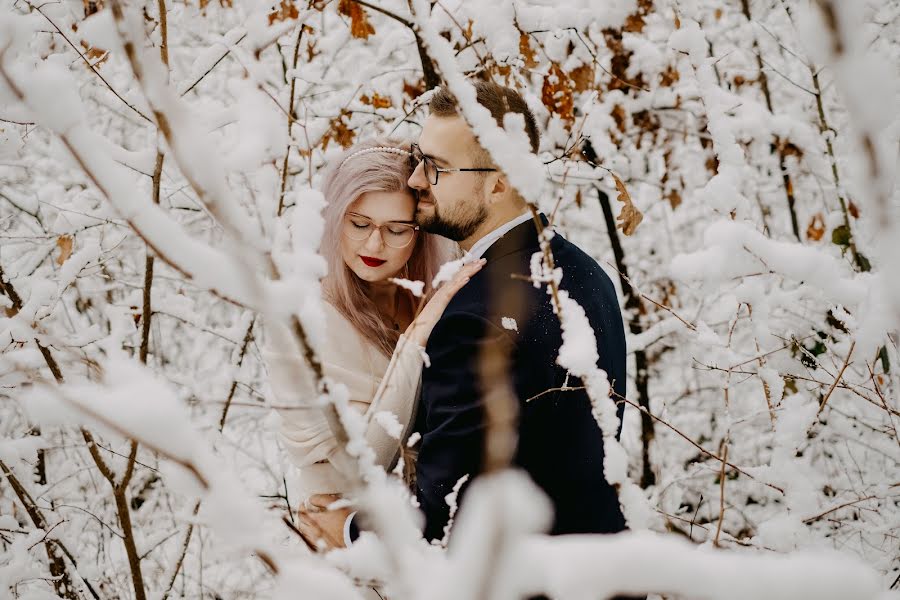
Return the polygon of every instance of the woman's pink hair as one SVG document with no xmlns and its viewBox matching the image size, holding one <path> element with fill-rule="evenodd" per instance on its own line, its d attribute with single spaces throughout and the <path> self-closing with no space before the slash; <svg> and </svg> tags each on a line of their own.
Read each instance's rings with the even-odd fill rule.
<svg viewBox="0 0 900 600">
<path fill-rule="evenodd" d="M 391 356 L 401 334 L 386 326 L 370 296 L 368 283 L 358 277 L 344 262 L 341 252 L 341 241 L 344 217 L 350 205 L 367 192 L 412 191 L 407 184 L 411 171 L 408 155 L 375 150 L 346 159 L 357 151 L 378 146 L 409 150 L 409 144 L 385 139 L 375 139 L 358 143 L 336 158 L 324 174 L 321 189 L 327 203 L 323 212 L 325 231 L 320 250 L 328 265 L 329 275 L 323 283 L 326 297 L 363 337 L 368 340 L 386 356 Z M 419 231 L 406 269 L 396 275 L 401 278 L 425 282 L 425 295 L 431 294 L 431 283 L 441 265 L 454 257 L 454 245 L 449 240 Z M 399 288 L 398 293 L 409 294 L 405 289 Z"/>
</svg>

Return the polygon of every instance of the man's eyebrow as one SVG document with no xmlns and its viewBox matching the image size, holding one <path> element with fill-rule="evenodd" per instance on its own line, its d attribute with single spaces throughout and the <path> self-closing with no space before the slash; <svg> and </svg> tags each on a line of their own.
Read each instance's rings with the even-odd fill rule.
<svg viewBox="0 0 900 600">
<path fill-rule="evenodd" d="M 443 158 L 427 153 L 423 151 L 423 155 L 436 162 L 438 162 L 442 163 L 446 165 L 449 164 L 449 161 Z"/>
</svg>

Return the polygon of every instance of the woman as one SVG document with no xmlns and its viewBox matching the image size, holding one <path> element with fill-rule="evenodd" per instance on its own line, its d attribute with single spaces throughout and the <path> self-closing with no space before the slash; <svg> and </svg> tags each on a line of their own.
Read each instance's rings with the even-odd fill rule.
<svg viewBox="0 0 900 600">
<path fill-rule="evenodd" d="M 325 235 L 320 250 L 328 265 L 328 275 L 323 281 L 327 338 L 319 350 L 326 377 L 347 387 L 351 405 L 365 415 L 365 436 L 379 466 L 390 470 L 400 457 L 401 443 L 410 433 L 418 384 L 423 364 L 423 350 L 431 330 L 452 297 L 484 263 L 474 262 L 462 267 L 451 280 L 434 292 L 430 286 L 441 264 L 458 256 L 458 249 L 450 241 L 419 231 L 414 220 L 416 201 L 406 182 L 412 170 L 408 147 L 391 142 L 374 141 L 359 144 L 346 152 L 326 171 L 321 189 L 327 203 L 324 213 Z M 293 463 L 299 467 L 302 501 L 314 494 L 340 494 L 348 490 L 355 466 L 339 448 L 321 408 L 312 405 L 311 386 L 298 386 L 298 377 L 308 377 L 308 369 L 284 330 L 269 331 L 269 350 L 265 354 L 273 390 L 280 406 L 300 408 L 281 409 L 280 438 Z M 424 281 L 427 303 L 416 317 L 417 300 L 411 292 L 390 280 Z"/>
</svg>

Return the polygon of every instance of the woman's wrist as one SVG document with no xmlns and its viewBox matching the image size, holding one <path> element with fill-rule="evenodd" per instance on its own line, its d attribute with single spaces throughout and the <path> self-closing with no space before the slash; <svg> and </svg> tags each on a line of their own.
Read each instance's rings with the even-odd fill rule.
<svg viewBox="0 0 900 600">
<path fill-rule="evenodd" d="M 405 337 L 419 346 L 424 348 L 427 342 L 429 331 L 430 328 L 415 320 L 414 320 L 407 329 L 405 333 Z"/>
</svg>

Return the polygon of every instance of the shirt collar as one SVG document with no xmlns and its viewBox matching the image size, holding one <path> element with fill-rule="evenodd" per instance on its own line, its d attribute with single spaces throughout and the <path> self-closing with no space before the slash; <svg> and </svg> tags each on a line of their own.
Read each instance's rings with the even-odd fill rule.
<svg viewBox="0 0 900 600">
<path fill-rule="evenodd" d="M 468 252 L 467 255 L 472 260 L 476 260 L 482 257 L 487 250 L 498 240 L 504 235 L 517 226 L 531 219 L 531 211 L 527 211 L 495 229 L 476 242 Z"/>
</svg>

